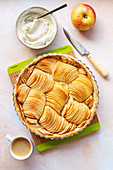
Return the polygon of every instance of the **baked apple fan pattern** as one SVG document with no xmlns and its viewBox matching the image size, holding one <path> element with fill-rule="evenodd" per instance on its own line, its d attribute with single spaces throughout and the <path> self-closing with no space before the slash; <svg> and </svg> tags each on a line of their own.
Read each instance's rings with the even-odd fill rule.
<svg viewBox="0 0 113 170">
<path fill-rule="evenodd" d="M 50 54 L 38 58 L 30 64 L 21 72 L 15 85 L 14 98 L 15 107 L 18 114 L 24 124 L 32 131 L 41 136 L 53 138 L 60 138 L 74 134 L 81 130 L 86 126 L 93 116 L 96 108 L 98 95 L 97 87 L 93 77 L 89 71 L 82 63 L 77 60 L 70 57 L 70 56 L 58 54 Z M 27 76 L 26 75 L 29 69 L 31 70 Z"/>
</svg>

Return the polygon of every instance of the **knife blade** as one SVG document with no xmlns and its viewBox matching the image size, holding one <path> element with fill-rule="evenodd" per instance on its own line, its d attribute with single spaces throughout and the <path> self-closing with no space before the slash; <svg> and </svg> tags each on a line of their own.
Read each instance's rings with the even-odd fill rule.
<svg viewBox="0 0 113 170">
<path fill-rule="evenodd" d="M 80 55 L 85 56 L 86 56 L 91 63 L 100 74 L 105 78 L 109 75 L 107 71 L 99 62 L 95 57 L 91 55 L 89 51 L 87 51 L 83 45 L 79 42 L 77 41 L 75 37 L 64 28 L 63 29 L 64 33 L 67 38 L 69 41 L 79 53 Z"/>
</svg>

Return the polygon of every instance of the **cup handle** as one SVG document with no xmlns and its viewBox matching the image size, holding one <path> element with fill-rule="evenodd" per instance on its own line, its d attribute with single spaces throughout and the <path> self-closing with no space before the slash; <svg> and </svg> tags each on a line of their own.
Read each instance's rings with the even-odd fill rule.
<svg viewBox="0 0 113 170">
<path fill-rule="evenodd" d="M 6 139 L 10 141 L 11 142 L 14 138 L 15 137 L 9 134 L 7 134 L 6 137 Z"/>
</svg>

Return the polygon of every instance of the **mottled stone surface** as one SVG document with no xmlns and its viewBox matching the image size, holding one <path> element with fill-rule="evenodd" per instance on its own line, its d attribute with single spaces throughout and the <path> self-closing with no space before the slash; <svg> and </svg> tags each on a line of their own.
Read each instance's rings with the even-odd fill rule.
<svg viewBox="0 0 113 170">
<path fill-rule="evenodd" d="M 59 170 L 73 170 L 77 169 L 81 170 L 85 170 L 89 169 L 94 170 L 113 170 L 113 109 L 112 103 L 113 99 L 113 33 L 113 0 L 75 0 L 77 1 L 69 0 L 48 0 L 38 1 L 34 0 L 30 1 L 22 0 L 1 0 L 0 3 L 0 147 L 1 145 L 0 154 L 0 170 Z M 97 132 L 73 141 L 69 142 L 47 151 L 40 153 L 34 148 L 32 156 L 28 159 L 24 161 L 18 161 L 14 159 L 10 156 L 9 149 L 9 142 L 5 138 L 6 134 L 11 134 L 14 136 L 20 135 L 20 134 L 28 136 L 32 140 L 31 134 L 29 132 L 23 125 L 17 116 L 14 108 L 12 98 L 13 88 L 7 72 L 7 67 L 11 65 L 24 60 L 32 57 L 36 55 L 59 47 L 70 43 L 69 42 L 64 35 L 62 28 L 64 27 L 65 27 L 91 52 L 92 56 L 93 55 L 105 66 L 108 71 L 110 75 L 107 79 L 102 78 L 93 67 L 85 57 L 83 59 L 74 49 L 76 57 L 84 62 L 88 66 L 95 76 L 98 83 L 100 93 L 99 95 L 100 97 L 97 112 L 101 125 L 101 129 Z M 63 4 L 67 2 L 68 7 L 59 11 L 54 14 L 58 22 L 58 33 L 56 38 L 54 42 L 48 47 L 42 50 L 33 50 L 26 47 L 20 43 L 16 36 L 15 27 L 16 22 L 17 18 L 22 11 L 29 7 L 34 6 L 41 6 L 46 8 L 50 10 Z M 86 3 L 92 6 L 95 10 L 97 17 L 96 23 L 92 29 L 86 32 L 80 32 L 74 28 L 71 22 L 71 12 L 74 7 L 81 3 Z"/>
</svg>

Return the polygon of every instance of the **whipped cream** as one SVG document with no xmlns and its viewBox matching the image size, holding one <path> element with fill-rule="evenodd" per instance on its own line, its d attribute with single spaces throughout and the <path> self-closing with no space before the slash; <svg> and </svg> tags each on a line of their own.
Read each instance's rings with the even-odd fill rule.
<svg viewBox="0 0 113 170">
<path fill-rule="evenodd" d="M 42 18 L 40 19 L 35 19 L 31 22 L 25 23 L 23 19 L 23 21 L 19 29 L 19 37 L 21 41 L 25 43 L 25 44 L 30 46 L 33 47 L 37 48 L 41 48 L 45 46 L 46 46 L 51 43 L 51 42 L 54 38 L 56 33 L 55 25 L 53 24 L 51 20 Z"/>
</svg>

